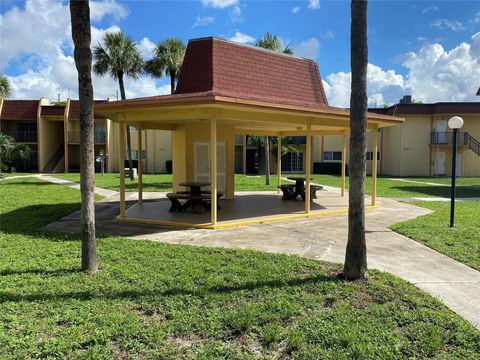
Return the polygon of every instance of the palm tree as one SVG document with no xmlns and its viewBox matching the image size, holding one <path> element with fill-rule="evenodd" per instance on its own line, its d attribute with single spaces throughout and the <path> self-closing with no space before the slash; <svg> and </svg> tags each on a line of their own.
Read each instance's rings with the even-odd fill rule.
<svg viewBox="0 0 480 360">
<path fill-rule="evenodd" d="M 31 157 L 31 149 L 28 145 L 22 144 L 17 144 L 14 139 L 10 136 L 0 133 L 0 172 L 3 170 L 7 170 L 11 166 L 18 161 L 27 160 Z"/>
<path fill-rule="evenodd" d="M 101 75 L 110 74 L 113 78 L 119 82 L 120 91 L 122 100 L 126 99 L 124 84 L 124 76 L 128 76 L 134 79 L 138 79 L 143 72 L 144 62 L 138 49 L 135 42 L 129 37 L 119 31 L 105 34 L 103 41 L 94 48 L 94 59 L 95 61 L 93 69 L 96 75 Z M 126 128 L 127 142 L 127 155 L 129 163 L 129 177 L 133 181 L 133 170 L 131 146 L 130 128 L 127 124 Z"/>
<path fill-rule="evenodd" d="M 255 42 L 254 45 L 255 46 L 287 54 L 293 54 L 293 51 L 288 45 L 284 47 L 280 39 L 277 35 L 273 35 L 267 31 L 264 35 Z M 264 142 L 265 146 L 265 167 L 266 185 L 270 185 L 270 153 L 269 148 L 270 146 L 269 137 L 265 136 Z"/>
<path fill-rule="evenodd" d="M 154 51 L 154 57 L 150 60 L 146 62 L 145 70 L 155 77 L 160 78 L 164 76 L 170 76 L 171 92 L 173 94 L 176 86 L 176 82 L 178 79 L 186 48 L 182 40 L 175 38 L 167 38 L 158 44 Z"/>
<path fill-rule="evenodd" d="M 351 0 L 351 70 L 352 74 L 351 83 L 350 112 L 350 127 L 349 192 L 348 238 L 343 275 L 347 280 L 367 279 L 367 254 L 365 234 L 364 185 L 366 170 L 367 118 L 367 75 L 368 53 L 367 30 L 367 0 Z"/>
<path fill-rule="evenodd" d="M 95 173 L 94 164 L 94 122 L 93 107 L 94 103 L 91 71 L 92 73 L 92 53 L 90 49 L 91 37 L 89 0 L 75 0 L 70 2 L 70 7 L 72 31 L 72 37 L 74 45 L 74 58 L 78 74 L 78 87 L 80 111 L 79 115 L 80 131 L 80 156 L 81 215 L 82 259 L 82 270 L 90 274 L 96 273 L 98 269 L 96 254 L 95 219 L 94 196 Z"/>
<path fill-rule="evenodd" d="M 288 45 L 284 46 L 281 41 L 279 37 L 277 35 L 273 35 L 269 32 L 267 31 L 264 35 L 255 42 L 254 45 L 255 46 L 283 53 L 292 55 L 293 51 Z"/>
<path fill-rule="evenodd" d="M 8 79 L 4 74 L 0 74 L 0 98 L 7 98 L 11 96 L 12 90 L 11 92 L 11 87 Z"/>
</svg>

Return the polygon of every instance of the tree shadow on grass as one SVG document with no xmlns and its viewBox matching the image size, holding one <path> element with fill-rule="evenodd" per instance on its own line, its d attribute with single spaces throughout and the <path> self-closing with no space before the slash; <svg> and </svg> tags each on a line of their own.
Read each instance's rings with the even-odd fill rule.
<svg viewBox="0 0 480 360">
<path fill-rule="evenodd" d="M 102 292 L 97 290 L 87 291 L 73 291 L 61 293 L 55 292 L 56 293 L 41 292 L 30 294 L 20 294 L 12 292 L 0 292 L 0 303 L 30 301 L 48 301 L 71 300 L 115 300 L 119 299 L 136 300 L 151 297 L 163 297 L 188 295 L 201 297 L 212 294 L 224 294 L 233 293 L 239 291 L 250 291 L 261 288 L 277 289 L 279 288 L 310 285 L 322 282 L 325 283 L 337 283 L 345 281 L 335 276 L 318 275 L 301 278 L 293 278 L 285 280 L 271 280 L 251 281 L 236 285 L 219 285 L 208 287 L 201 287 L 197 289 L 174 287 L 162 290 L 156 290 L 144 289 L 140 290 L 128 289 L 119 291 L 107 292 Z"/>
<path fill-rule="evenodd" d="M 15 269 L 10 269 L 0 270 L 0 276 L 22 275 L 29 274 L 38 275 L 61 276 L 68 274 L 81 272 L 81 268 L 66 268 L 64 269 L 48 269 L 50 270 L 42 269 L 25 269 L 21 270 Z"/>
<path fill-rule="evenodd" d="M 7 178 L 1 181 L 0 182 L 0 186 L 4 185 L 8 185 L 8 186 L 12 185 L 21 186 L 31 186 L 36 185 L 34 186 L 41 185 L 46 186 L 46 185 L 50 186 L 54 185 L 53 183 L 44 181 L 22 181 L 20 180 L 25 180 L 25 178 L 19 179 L 11 179 L 16 181 L 11 181 Z"/>
<path fill-rule="evenodd" d="M 449 198 L 451 189 L 449 186 L 407 186 L 404 185 L 400 186 L 395 186 L 391 188 L 397 190 L 400 192 L 416 193 L 420 196 L 432 196 Z M 478 187 L 473 185 L 469 186 L 456 186 L 456 196 L 460 198 L 463 197 L 480 197 L 480 191 Z"/>
</svg>

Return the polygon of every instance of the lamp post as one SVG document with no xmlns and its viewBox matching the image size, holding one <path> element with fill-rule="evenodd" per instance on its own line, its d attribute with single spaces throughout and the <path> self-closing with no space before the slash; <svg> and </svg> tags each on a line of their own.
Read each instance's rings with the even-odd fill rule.
<svg viewBox="0 0 480 360">
<path fill-rule="evenodd" d="M 454 227 L 455 198 L 456 192 L 455 186 L 456 176 L 456 166 L 457 144 L 457 136 L 458 130 L 462 127 L 464 122 L 462 118 L 458 116 L 454 116 L 448 120 L 448 124 L 449 128 L 453 130 L 452 139 L 452 169 L 451 192 L 451 199 L 450 222 L 450 227 Z"/>
</svg>

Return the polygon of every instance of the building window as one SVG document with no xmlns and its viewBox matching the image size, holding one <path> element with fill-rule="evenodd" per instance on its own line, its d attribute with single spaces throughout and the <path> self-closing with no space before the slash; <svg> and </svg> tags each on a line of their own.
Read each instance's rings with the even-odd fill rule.
<svg viewBox="0 0 480 360">
<path fill-rule="evenodd" d="M 326 161 L 341 161 L 342 159 L 342 153 L 338 151 L 324 151 L 323 154 L 323 160 Z"/>
<path fill-rule="evenodd" d="M 132 150 L 132 160 L 138 160 L 138 150 Z M 145 150 L 142 150 L 142 160 L 145 160 L 146 158 Z M 128 160 L 128 151 L 126 151 L 125 158 L 125 160 Z"/>
<path fill-rule="evenodd" d="M 304 171 L 303 163 L 304 159 L 304 154 L 301 152 L 298 153 L 290 152 L 282 156 L 282 171 L 285 172 L 299 172 L 299 173 Z"/>
<path fill-rule="evenodd" d="M 373 154 L 371 151 L 367 152 L 366 157 L 367 162 L 368 161 L 371 161 L 372 159 L 372 154 Z M 377 152 L 377 159 L 379 162 L 380 158 L 380 152 Z"/>
</svg>

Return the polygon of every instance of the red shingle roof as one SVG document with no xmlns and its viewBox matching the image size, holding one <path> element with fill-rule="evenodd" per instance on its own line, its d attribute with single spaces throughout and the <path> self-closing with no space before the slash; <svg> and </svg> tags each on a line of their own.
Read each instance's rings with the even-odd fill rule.
<svg viewBox="0 0 480 360">
<path fill-rule="evenodd" d="M 79 118 L 79 110 L 80 112 L 79 105 L 79 101 L 77 100 L 71 100 L 70 103 L 69 113 L 68 115 L 69 119 L 74 119 L 78 120 Z M 105 117 L 103 115 L 95 114 L 94 115 L 95 119 L 104 119 Z M 102 101 L 94 101 L 94 104 L 100 103 L 106 101 L 100 100 Z"/>
<path fill-rule="evenodd" d="M 300 58 L 250 46 L 243 45 L 211 37 L 189 41 L 175 94 L 199 93 L 204 92 L 245 99 L 312 107 L 328 107 L 328 103 L 322 83 L 318 66 L 315 61 Z"/>
<path fill-rule="evenodd" d="M 37 115 L 39 100 L 4 100 L 3 105 L 0 116 L 0 119 L 5 120 L 37 120 Z"/>
<path fill-rule="evenodd" d="M 41 108 L 41 115 L 44 116 L 63 116 L 65 111 L 65 106 L 56 106 L 46 105 L 42 105 Z"/>
</svg>

